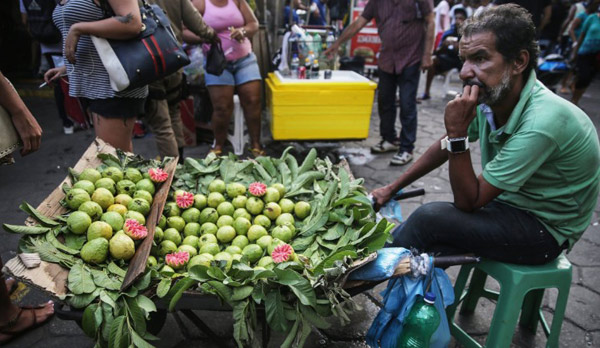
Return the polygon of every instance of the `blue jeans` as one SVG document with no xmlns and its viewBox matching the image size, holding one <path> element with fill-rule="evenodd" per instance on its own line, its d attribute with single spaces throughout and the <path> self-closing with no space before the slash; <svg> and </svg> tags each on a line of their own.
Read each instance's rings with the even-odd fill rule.
<svg viewBox="0 0 600 348">
<path fill-rule="evenodd" d="M 400 93 L 400 121 L 401 125 L 400 140 L 400 151 L 412 152 L 414 148 L 414 143 L 416 139 L 417 121 L 416 97 L 418 88 L 420 63 L 405 68 L 398 74 L 391 74 L 379 70 L 378 99 L 378 110 L 380 118 L 380 134 L 383 140 L 390 142 L 396 140 L 395 121 L 397 113 L 396 102 L 396 92 L 399 87 Z"/>
<path fill-rule="evenodd" d="M 449 202 L 434 202 L 425 204 L 412 213 L 406 221 L 392 232 L 394 239 L 389 246 L 410 248 L 414 247 L 422 251 L 430 252 L 436 255 L 455 255 L 469 253 L 498 261 L 519 264 L 544 264 L 556 258 L 567 245 L 559 246 L 556 240 L 533 215 L 525 211 L 496 201 L 492 201 L 482 208 L 472 213 L 463 212 Z"/>
</svg>

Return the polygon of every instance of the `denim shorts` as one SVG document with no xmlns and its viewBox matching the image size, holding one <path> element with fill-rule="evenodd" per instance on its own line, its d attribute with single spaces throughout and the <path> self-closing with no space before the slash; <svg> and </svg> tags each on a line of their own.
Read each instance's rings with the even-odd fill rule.
<svg viewBox="0 0 600 348">
<path fill-rule="evenodd" d="M 205 83 L 207 86 L 220 85 L 238 86 L 251 81 L 262 79 L 256 57 L 254 53 L 250 53 L 249 55 L 234 61 L 228 62 L 226 68 L 220 76 L 205 73 Z"/>
</svg>

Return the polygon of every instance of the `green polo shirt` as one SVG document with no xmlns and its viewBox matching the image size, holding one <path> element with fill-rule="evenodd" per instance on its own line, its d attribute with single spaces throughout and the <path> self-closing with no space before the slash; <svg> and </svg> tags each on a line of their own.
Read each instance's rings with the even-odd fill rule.
<svg viewBox="0 0 600 348">
<path fill-rule="evenodd" d="M 469 126 L 469 141 L 480 140 L 483 172 L 484 179 L 492 185 L 504 191 L 496 200 L 533 213 L 561 245 L 568 240 L 569 250 L 585 231 L 591 219 L 599 191 L 600 171 L 600 149 L 595 127 L 587 115 L 576 106 L 551 92 L 536 77 L 532 71 L 520 95 L 520 99 L 505 125 L 493 131 L 480 106 L 477 110 L 477 116 Z"/>
</svg>

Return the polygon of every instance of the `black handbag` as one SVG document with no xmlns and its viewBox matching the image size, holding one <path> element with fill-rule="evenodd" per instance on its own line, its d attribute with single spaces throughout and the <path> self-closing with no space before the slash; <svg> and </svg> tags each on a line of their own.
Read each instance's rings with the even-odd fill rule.
<svg viewBox="0 0 600 348">
<path fill-rule="evenodd" d="M 92 35 L 92 40 L 110 79 L 111 88 L 116 91 L 122 91 L 126 89 L 142 87 L 173 73 L 191 62 L 189 58 L 176 39 L 167 17 L 160 7 L 156 5 L 150 5 L 146 0 L 142 0 L 143 4 L 140 8 L 143 29 L 137 38 L 126 40 L 118 40 L 99 38 Z"/>
<path fill-rule="evenodd" d="M 226 68 L 227 61 L 225 56 L 220 42 L 212 44 L 207 54 L 206 59 L 206 72 L 213 75 L 220 76 Z"/>
</svg>

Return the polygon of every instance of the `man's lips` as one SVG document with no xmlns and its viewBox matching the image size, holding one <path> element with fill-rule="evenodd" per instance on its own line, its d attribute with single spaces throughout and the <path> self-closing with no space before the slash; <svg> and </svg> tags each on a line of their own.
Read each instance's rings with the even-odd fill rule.
<svg viewBox="0 0 600 348">
<path fill-rule="evenodd" d="M 468 80 L 470 81 L 465 81 L 463 84 L 463 88 L 468 85 L 469 86 L 477 85 L 478 86 L 482 89 L 485 87 L 481 82 L 473 80 Z"/>
</svg>

